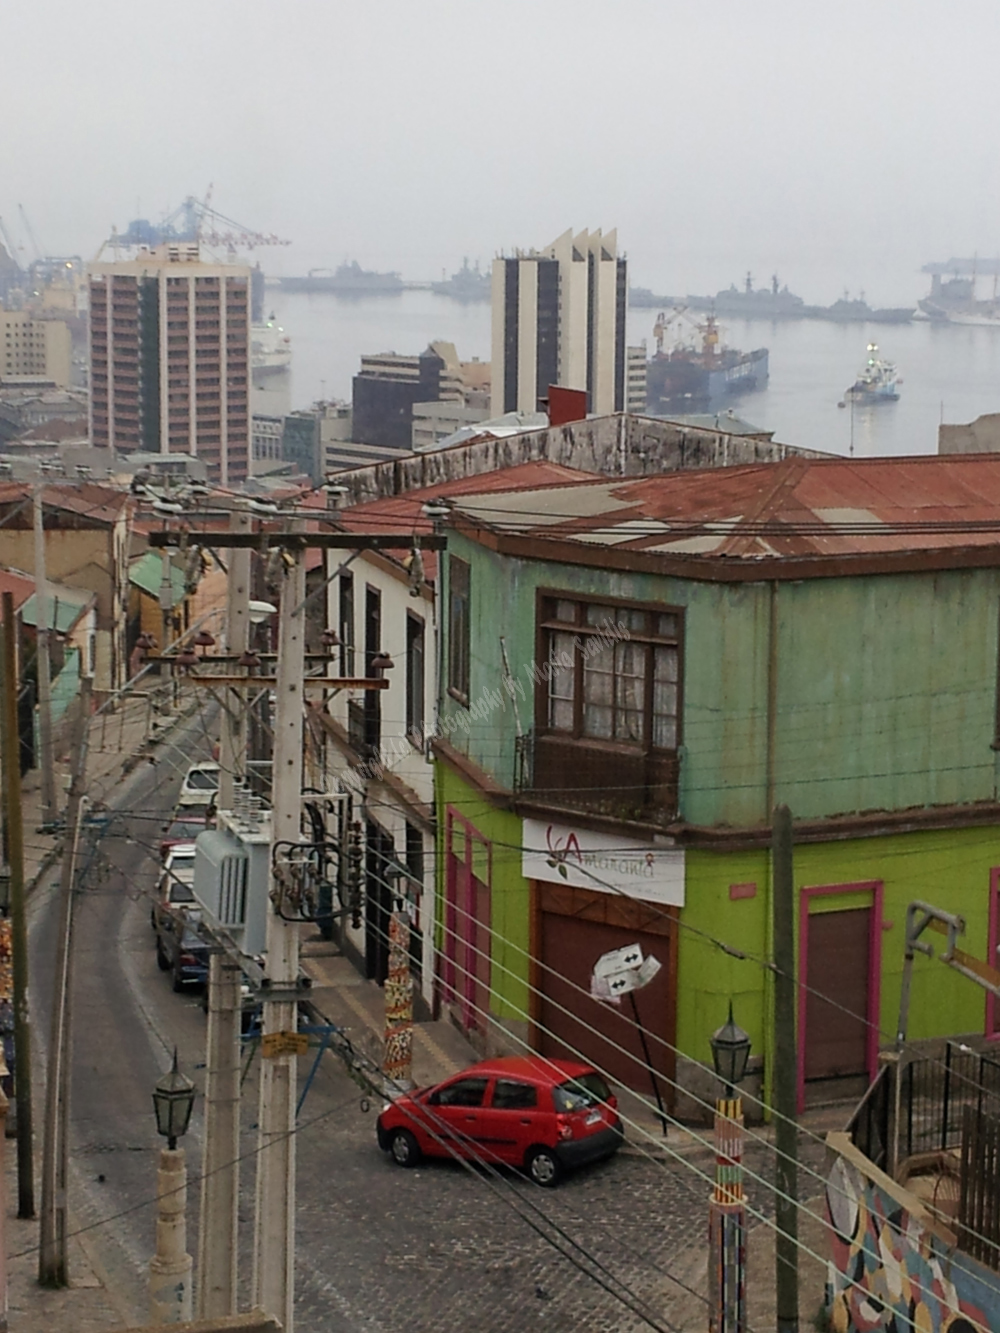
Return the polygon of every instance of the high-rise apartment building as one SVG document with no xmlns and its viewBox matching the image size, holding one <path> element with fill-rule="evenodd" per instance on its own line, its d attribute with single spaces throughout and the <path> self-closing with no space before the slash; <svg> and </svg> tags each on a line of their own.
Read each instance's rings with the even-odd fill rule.
<svg viewBox="0 0 1000 1333">
<path fill-rule="evenodd" d="M 552 384 L 587 392 L 587 411 L 600 415 L 625 410 L 626 358 L 627 262 L 617 254 L 617 233 L 583 232 L 574 235 L 570 229 L 544 250 L 520 252 L 494 259 L 492 282 L 492 413 L 495 417 L 509 411 L 534 412 Z"/>
<path fill-rule="evenodd" d="M 192 453 L 204 462 L 209 480 L 224 485 L 236 484 L 248 475 L 250 363 L 250 268 L 243 266 L 202 262 L 197 244 L 160 246 L 126 262 L 98 262 L 89 266 L 90 309 L 91 443 L 125 452 Z"/>
</svg>

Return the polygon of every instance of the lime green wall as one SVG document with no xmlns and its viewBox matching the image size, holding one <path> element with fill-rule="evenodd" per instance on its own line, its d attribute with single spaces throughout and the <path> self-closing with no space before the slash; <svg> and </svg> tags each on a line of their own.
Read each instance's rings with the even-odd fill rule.
<svg viewBox="0 0 1000 1333">
<path fill-rule="evenodd" d="M 907 905 L 916 899 L 964 916 L 967 928 L 961 947 L 981 960 L 987 957 L 990 870 L 1000 864 L 1000 832 L 991 828 L 919 833 L 795 846 L 794 861 L 797 912 L 801 888 L 882 880 L 884 887 L 881 986 L 879 1027 L 881 1045 L 892 1044 L 898 1020 Z M 718 853 L 689 850 L 686 860 L 686 898 L 680 938 L 678 992 L 678 1046 L 694 1058 L 707 1059 L 707 1035 L 724 1020 L 728 997 L 732 995 L 738 1021 L 750 1032 L 756 1052 L 769 1053 L 770 1003 L 768 973 L 756 961 L 733 959 L 703 936 L 708 935 L 760 959 L 769 951 L 770 875 L 769 852 Z M 985 992 L 938 961 L 918 956 L 914 965 L 908 1033 L 910 1039 L 984 1032 Z M 730 902 L 729 884 L 757 882 L 756 898 Z M 856 905 L 858 900 L 841 896 L 812 902 L 812 911 Z M 931 933 L 926 936 L 939 954 L 944 937 Z"/>
<path fill-rule="evenodd" d="M 677 1045 L 684 1054 L 704 1062 L 710 1060 L 708 1037 L 725 1019 L 730 997 L 738 1020 L 751 1035 L 754 1050 L 769 1065 L 771 1017 L 770 973 L 760 963 L 770 952 L 770 859 L 768 851 L 726 852 L 686 851 L 686 903 L 681 915 L 678 957 Z M 972 829 L 799 845 L 795 848 L 794 877 L 797 910 L 801 888 L 881 880 L 884 884 L 880 1045 L 892 1044 L 897 1024 L 903 960 L 906 905 L 917 898 L 964 916 L 968 927 L 961 946 L 976 957 L 986 959 L 990 870 L 1000 864 L 1000 831 Z M 482 795 L 442 764 L 437 764 L 438 812 L 442 831 L 446 804 L 455 805 L 493 845 L 492 909 L 493 917 L 492 1009 L 502 1019 L 523 1019 L 528 1010 L 529 886 L 521 874 L 521 819 L 487 804 Z M 915 961 L 908 1034 L 911 1039 L 983 1032 L 985 992 L 938 961 L 919 956 Z M 813 911 L 857 905 L 857 898 L 841 896 L 813 901 Z M 756 897 L 730 901 L 730 884 L 757 883 Z M 748 956 L 743 960 L 721 949 L 716 940 Z M 938 953 L 944 937 L 928 936 Z"/>
</svg>

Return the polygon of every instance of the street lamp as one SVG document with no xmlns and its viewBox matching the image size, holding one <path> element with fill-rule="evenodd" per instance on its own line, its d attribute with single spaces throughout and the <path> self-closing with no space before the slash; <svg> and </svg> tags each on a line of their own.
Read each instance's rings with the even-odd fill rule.
<svg viewBox="0 0 1000 1333">
<path fill-rule="evenodd" d="M 175 1046 L 171 1070 L 158 1081 L 152 1093 L 159 1135 L 168 1139 L 168 1150 L 172 1151 L 176 1149 L 178 1139 L 187 1132 L 195 1097 L 194 1083 L 179 1071 L 177 1051 Z"/>
<path fill-rule="evenodd" d="M 186 1251 L 186 1208 L 187 1184 L 185 1154 L 176 1143 L 187 1132 L 195 1097 L 194 1083 L 179 1071 L 176 1047 L 171 1070 L 158 1081 L 152 1093 L 158 1133 L 167 1139 L 167 1147 L 161 1149 L 158 1173 L 158 1215 L 156 1229 L 156 1251 L 150 1265 L 149 1289 L 150 1299 L 150 1323 L 155 1324 L 174 1324 L 190 1321 L 193 1313 L 192 1290 L 192 1258 Z"/>
<path fill-rule="evenodd" d="M 734 1021 L 732 1004 L 730 1000 L 728 1019 L 724 1025 L 715 1031 L 710 1040 L 715 1071 L 719 1078 L 726 1086 L 727 1096 L 732 1097 L 734 1088 L 744 1080 L 751 1047 L 750 1036 Z"/>
<path fill-rule="evenodd" d="M 751 1045 L 750 1036 L 735 1023 L 730 1000 L 728 1019 L 710 1038 L 715 1073 L 725 1086 L 725 1095 L 716 1101 L 714 1124 L 716 1164 L 714 1189 L 710 1199 L 709 1238 L 709 1328 L 712 1333 L 746 1333 L 745 1265 L 746 1255 L 746 1213 L 742 1166 L 744 1131 L 742 1100 L 733 1092 L 745 1076 Z"/>
</svg>

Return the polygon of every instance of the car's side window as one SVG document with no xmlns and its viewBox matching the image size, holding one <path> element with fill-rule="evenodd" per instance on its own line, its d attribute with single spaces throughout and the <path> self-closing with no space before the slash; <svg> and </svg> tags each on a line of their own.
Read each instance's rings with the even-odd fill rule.
<svg viewBox="0 0 1000 1333">
<path fill-rule="evenodd" d="M 508 1080 L 500 1080 L 496 1083 L 492 1101 L 492 1108 L 517 1110 L 532 1109 L 536 1107 L 538 1102 L 537 1089 L 535 1085 Z"/>
<path fill-rule="evenodd" d="M 477 1107 L 483 1104 L 488 1079 L 475 1077 L 457 1080 L 437 1090 L 429 1100 L 431 1104 L 443 1106 Z"/>
</svg>

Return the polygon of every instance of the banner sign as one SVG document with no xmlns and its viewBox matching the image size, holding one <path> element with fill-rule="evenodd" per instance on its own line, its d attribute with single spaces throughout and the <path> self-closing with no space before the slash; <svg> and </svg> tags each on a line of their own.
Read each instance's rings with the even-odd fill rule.
<svg viewBox="0 0 1000 1333">
<path fill-rule="evenodd" d="M 522 873 L 527 878 L 604 892 L 621 893 L 633 898 L 679 907 L 684 906 L 684 851 L 626 837 L 559 824 L 524 819 L 522 840 Z"/>
</svg>

